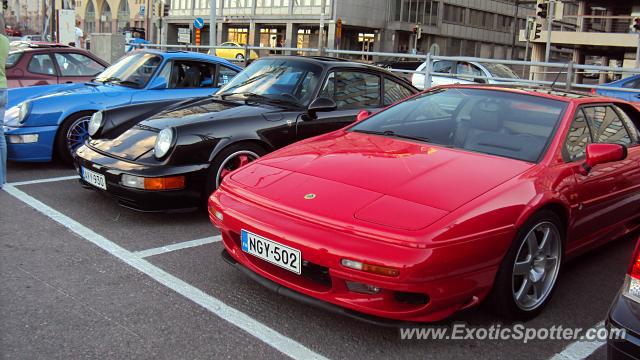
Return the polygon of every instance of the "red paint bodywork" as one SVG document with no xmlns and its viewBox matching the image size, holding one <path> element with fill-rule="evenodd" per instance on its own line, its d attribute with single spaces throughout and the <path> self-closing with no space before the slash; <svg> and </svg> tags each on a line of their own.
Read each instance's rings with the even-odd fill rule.
<svg viewBox="0 0 640 360">
<path fill-rule="evenodd" d="M 259 275 L 303 294 L 349 309 L 384 318 L 425 322 L 441 320 L 461 309 L 478 304 L 490 292 L 499 266 L 520 227 L 536 211 L 546 208 L 556 211 L 566 224 L 565 256 L 571 257 L 622 235 L 637 227 L 640 217 L 640 146 L 630 147 L 624 160 L 594 166 L 587 175 L 583 175 L 582 163 L 564 163 L 561 148 L 577 106 L 589 103 L 611 103 L 613 99 L 598 97 L 573 98 L 522 90 L 491 88 L 495 90 L 527 93 L 568 102 L 567 108 L 543 159 L 538 164 L 404 140 L 341 130 L 291 145 L 254 162 L 226 177 L 221 186 L 209 199 L 210 220 L 220 229 L 226 249 L 235 260 Z M 329 268 L 331 286 L 323 285 L 277 267 L 245 253 L 239 248 L 241 228 L 300 250 L 305 261 Z M 400 269 L 399 277 L 388 277 L 346 268 L 339 263 L 344 258 Z M 409 304 L 397 301 L 393 294 L 398 291 L 426 294 L 430 298 L 427 304 Z M 345 280 L 374 285 L 384 290 L 378 294 L 364 294 L 348 291 Z M 223 213 L 224 222 L 213 216 L 216 211 Z M 310 201 L 303 196 L 310 193 L 317 195 Z M 614 102 L 629 107 L 622 100 Z"/>
<path fill-rule="evenodd" d="M 58 65 L 55 58 L 55 53 L 75 53 L 85 55 L 105 67 L 110 66 L 107 62 L 94 55 L 89 51 L 60 44 L 41 42 L 33 42 L 33 48 L 20 48 L 15 51 L 22 51 L 22 55 L 16 63 L 6 68 L 7 83 L 9 88 L 43 85 L 62 84 L 66 83 L 85 82 L 90 81 L 95 76 L 62 76 Z M 50 74 L 33 73 L 28 70 L 29 64 L 33 56 L 38 54 L 50 54 L 50 61 L 51 61 L 56 73 Z"/>
</svg>

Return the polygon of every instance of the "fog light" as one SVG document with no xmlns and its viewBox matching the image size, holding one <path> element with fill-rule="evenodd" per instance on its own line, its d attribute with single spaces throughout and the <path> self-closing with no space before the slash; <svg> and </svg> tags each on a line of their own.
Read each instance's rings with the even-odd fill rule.
<svg viewBox="0 0 640 360">
<path fill-rule="evenodd" d="M 373 285 L 349 281 L 346 281 L 347 289 L 348 287 L 349 291 L 366 294 L 377 294 L 381 292 L 381 289 Z"/>
<path fill-rule="evenodd" d="M 148 178 L 135 176 L 127 174 L 122 174 L 122 185 L 124 186 L 146 190 L 161 190 L 182 189 L 185 185 L 185 177 L 183 176 L 166 177 L 158 178 Z"/>
<path fill-rule="evenodd" d="M 383 266 L 369 264 L 354 260 L 346 259 L 342 259 L 341 264 L 345 267 L 370 273 L 386 276 L 396 277 L 399 276 L 399 270 L 394 268 Z"/>
<path fill-rule="evenodd" d="M 224 217 L 222 213 L 218 211 L 215 211 L 214 214 L 217 219 L 221 221 L 223 221 Z"/>
<path fill-rule="evenodd" d="M 37 134 L 25 134 L 23 135 L 7 135 L 7 139 L 8 143 L 17 144 L 35 143 L 38 142 L 39 135 Z"/>
</svg>

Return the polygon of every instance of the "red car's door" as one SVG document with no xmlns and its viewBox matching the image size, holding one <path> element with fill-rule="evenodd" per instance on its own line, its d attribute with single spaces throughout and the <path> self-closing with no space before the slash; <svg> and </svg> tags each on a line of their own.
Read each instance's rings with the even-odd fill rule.
<svg viewBox="0 0 640 360">
<path fill-rule="evenodd" d="M 84 82 L 89 81 L 94 78 L 105 69 L 105 66 L 85 54 L 73 52 L 55 52 L 54 56 L 59 74 L 58 83 L 65 83 Z"/>
<path fill-rule="evenodd" d="M 577 110 L 570 134 L 567 140 L 579 133 L 584 134 L 582 143 L 572 151 L 574 161 L 581 162 L 584 157 L 584 150 L 577 150 L 590 142 L 623 144 L 628 147 L 628 155 L 625 160 L 597 165 L 586 175 L 579 172 L 576 166 L 576 190 L 579 200 L 579 205 L 576 211 L 573 238 L 589 241 L 610 240 L 625 229 L 625 225 L 631 226 L 640 213 L 639 199 L 640 195 L 640 169 L 638 162 L 640 152 L 638 131 L 633 123 L 616 107 L 611 104 L 603 104 L 594 106 L 584 106 Z M 574 244 L 580 246 L 586 244 Z"/>
</svg>

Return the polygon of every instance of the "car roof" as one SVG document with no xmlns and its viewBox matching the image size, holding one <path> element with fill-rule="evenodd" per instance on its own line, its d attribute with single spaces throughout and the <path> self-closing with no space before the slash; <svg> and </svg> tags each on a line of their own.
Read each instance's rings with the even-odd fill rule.
<svg viewBox="0 0 640 360">
<path fill-rule="evenodd" d="M 531 87 L 519 86 L 509 87 L 492 84 L 488 85 L 472 84 L 453 84 L 449 85 L 440 85 L 433 88 L 467 88 L 500 91 L 523 94 L 538 96 L 561 101 L 568 102 L 588 103 L 603 102 L 626 102 L 626 101 L 598 95 L 593 95 L 587 92 L 569 91 L 544 87 Z"/>
<path fill-rule="evenodd" d="M 311 56 L 289 55 L 278 55 L 274 56 L 265 57 L 258 59 L 296 59 L 314 63 L 319 65 L 326 69 L 340 67 L 349 67 L 365 69 L 387 74 L 399 79 L 404 80 L 391 72 L 387 70 L 374 65 L 350 60 L 326 56 Z"/>
<path fill-rule="evenodd" d="M 186 59 L 209 60 L 213 60 L 220 63 L 231 66 L 235 68 L 239 68 L 238 66 L 232 63 L 225 59 L 212 55 L 194 52 L 185 51 L 177 50 L 171 50 L 165 51 L 153 49 L 145 49 L 143 50 L 136 50 L 147 53 L 160 55 L 166 58 L 171 59 Z"/>
</svg>

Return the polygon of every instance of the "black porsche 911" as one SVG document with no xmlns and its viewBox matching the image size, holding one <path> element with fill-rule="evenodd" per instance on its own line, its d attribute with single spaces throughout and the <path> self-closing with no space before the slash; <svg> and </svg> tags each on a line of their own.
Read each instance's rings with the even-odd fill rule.
<svg viewBox="0 0 640 360">
<path fill-rule="evenodd" d="M 195 209 L 205 204 L 208 196 L 228 173 L 274 150 L 300 140 L 339 129 L 354 121 L 360 109 L 374 111 L 419 92 L 411 84 L 387 71 L 370 65 L 323 57 L 274 56 L 255 61 L 212 96 L 171 104 L 165 102 L 123 107 L 95 113 L 89 125 L 90 138 L 77 151 L 75 161 L 83 186 L 102 190 L 115 197 L 119 204 L 139 211 L 183 211 Z"/>
</svg>

